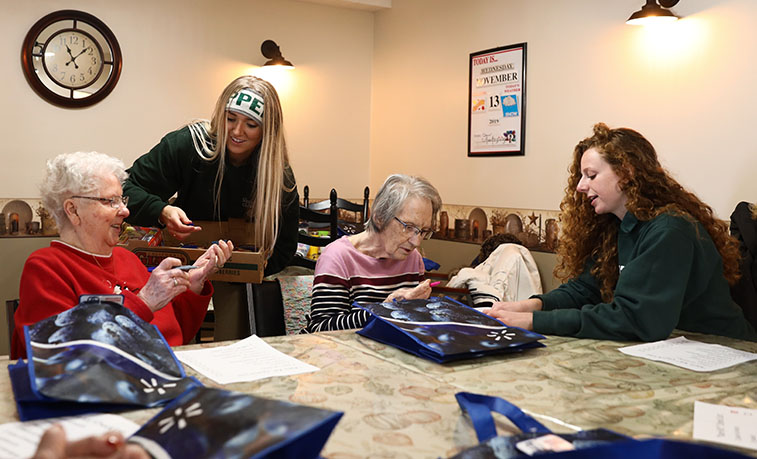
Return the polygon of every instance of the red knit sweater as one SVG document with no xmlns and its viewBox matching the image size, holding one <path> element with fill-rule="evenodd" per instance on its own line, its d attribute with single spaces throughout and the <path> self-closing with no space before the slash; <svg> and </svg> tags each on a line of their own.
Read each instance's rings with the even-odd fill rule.
<svg viewBox="0 0 757 459">
<path fill-rule="evenodd" d="M 108 294 L 119 293 L 124 296 L 124 305 L 144 320 L 156 326 L 171 346 L 181 345 L 189 342 L 195 335 L 204 319 L 213 290 L 211 284 L 207 280 L 200 295 L 187 291 L 176 297 L 162 309 L 154 313 L 148 307 L 136 294 L 146 283 L 150 274 L 135 254 L 125 249 L 116 246 L 111 256 L 101 256 L 92 254 L 56 240 L 47 248 L 40 249 L 31 254 L 25 263 L 20 282 L 20 303 L 14 316 L 15 324 L 11 352 L 11 359 L 26 358 L 26 351 L 23 327 L 64 311 L 77 305 L 81 294 Z"/>
</svg>

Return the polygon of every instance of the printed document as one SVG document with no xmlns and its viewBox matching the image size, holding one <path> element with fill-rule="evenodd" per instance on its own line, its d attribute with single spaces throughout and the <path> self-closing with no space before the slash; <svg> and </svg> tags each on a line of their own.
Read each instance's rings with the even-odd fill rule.
<svg viewBox="0 0 757 459">
<path fill-rule="evenodd" d="M 701 440 L 757 450 L 757 410 L 719 405 L 695 401 L 694 412 L 693 439 Z"/>
<path fill-rule="evenodd" d="M 757 354 L 743 351 L 716 344 L 710 344 L 689 340 L 684 337 L 678 337 L 672 339 L 619 348 L 620 351 L 628 355 L 664 362 L 695 371 L 704 372 L 714 371 L 757 359 Z"/>
<path fill-rule="evenodd" d="M 275 349 L 253 334 L 252 336 L 230 345 L 197 350 L 178 351 L 174 353 L 178 359 L 198 372 L 220 384 L 228 384 L 238 382 L 252 381 L 277 376 L 285 376 L 317 371 L 319 368 L 300 361 Z"/>
</svg>

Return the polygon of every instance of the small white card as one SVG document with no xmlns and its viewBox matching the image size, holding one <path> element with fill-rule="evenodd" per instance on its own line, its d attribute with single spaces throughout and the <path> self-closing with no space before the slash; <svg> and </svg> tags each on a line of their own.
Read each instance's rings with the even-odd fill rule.
<svg viewBox="0 0 757 459">
<path fill-rule="evenodd" d="M 572 443 L 554 434 L 547 434 L 542 436 L 521 441 L 515 444 L 516 448 L 525 454 L 531 456 L 541 453 L 552 452 L 557 452 L 574 450 L 575 448 Z"/>
<path fill-rule="evenodd" d="M 724 406 L 695 401 L 694 412 L 693 438 L 706 441 L 757 450 L 757 409 L 752 409 Z"/>
<path fill-rule="evenodd" d="M 625 354 L 668 363 L 691 370 L 701 372 L 714 371 L 757 359 L 757 354 L 743 351 L 716 344 L 708 344 L 689 340 L 684 337 L 677 338 L 620 348 L 618 349 Z"/>
<path fill-rule="evenodd" d="M 238 382 L 253 381 L 275 376 L 285 376 L 317 371 L 320 369 L 298 360 L 273 348 L 254 334 L 245 339 L 230 345 L 198 350 L 178 351 L 174 353 L 179 360 L 193 368 L 198 372 L 220 384 L 228 384 Z"/>
</svg>

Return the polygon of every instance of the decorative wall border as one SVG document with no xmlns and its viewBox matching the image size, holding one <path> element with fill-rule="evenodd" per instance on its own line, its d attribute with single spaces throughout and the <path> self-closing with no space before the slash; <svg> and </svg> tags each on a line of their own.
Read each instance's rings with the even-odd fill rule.
<svg viewBox="0 0 757 459">
<path fill-rule="evenodd" d="M 33 236 L 50 236 L 57 235 L 57 229 L 51 216 L 46 212 L 41 203 L 41 198 L 0 198 L 0 237 Z"/>
<path fill-rule="evenodd" d="M 432 238 L 460 242 L 480 244 L 492 235 L 509 233 L 518 238 L 522 244 L 531 250 L 546 252 L 554 252 L 558 244 L 560 212 L 547 210 L 444 204 L 440 212 L 437 231 Z"/>
<path fill-rule="evenodd" d="M 554 253 L 558 245 L 558 240 L 560 229 L 559 211 L 553 210 L 529 209 L 448 204 L 444 204 L 438 216 L 438 221 L 434 222 L 436 230 L 432 238 L 436 239 L 475 244 L 480 244 L 493 235 L 508 233 L 518 238 L 522 244 L 531 250 Z M 339 219 L 347 221 L 355 221 L 357 215 L 352 212 L 340 210 Z M 317 202 L 322 199 L 313 198 L 310 202 Z M 370 207 L 374 203 L 371 198 Z M 362 201 L 349 199 L 353 202 Z"/>
<path fill-rule="evenodd" d="M 529 249 L 546 252 L 554 252 L 558 244 L 559 226 L 559 211 L 464 205 L 444 204 L 435 225 L 437 230 L 432 238 L 467 243 L 480 244 L 492 235 L 508 233 L 514 235 Z M 0 237 L 21 236 L 57 235 L 57 229 L 52 219 L 42 206 L 40 198 L 0 198 Z M 18 216 L 17 227 L 13 226 L 11 219 L 14 213 Z M 339 217 L 349 220 L 352 213 L 346 212 Z"/>
</svg>

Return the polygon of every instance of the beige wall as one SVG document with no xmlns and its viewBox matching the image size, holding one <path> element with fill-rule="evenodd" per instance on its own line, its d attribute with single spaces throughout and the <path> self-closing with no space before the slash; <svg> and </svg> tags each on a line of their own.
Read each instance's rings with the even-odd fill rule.
<svg viewBox="0 0 757 459">
<path fill-rule="evenodd" d="M 2 111 L 3 159 L 0 169 L 0 197 L 36 197 L 45 160 L 58 153 L 79 150 L 97 150 L 122 158 L 127 165 L 158 142 L 162 135 L 198 117 L 208 118 L 218 96 L 228 82 L 266 62 L 259 49 L 264 39 L 273 39 L 280 45 L 283 55 L 298 67 L 276 86 L 280 92 L 293 167 L 300 186 L 307 184 L 316 195 L 326 196 L 333 185 L 344 196 L 360 196 L 368 181 L 369 111 L 373 41 L 373 16 L 370 12 L 285 0 L 160 0 L 105 1 L 91 0 L 71 0 L 64 4 L 51 0 L 20 1 L 0 0 L 0 20 L 4 39 L 0 41 L 0 71 Z M 20 63 L 20 47 L 28 29 L 46 13 L 66 8 L 84 10 L 103 20 L 115 32 L 125 59 L 120 81 L 111 95 L 91 108 L 71 110 L 54 107 L 37 96 L 24 79 Z M 350 164 L 350 174 L 322 174 L 318 164 Z"/>
<path fill-rule="evenodd" d="M 425 175 L 439 188 L 445 203 L 556 209 L 561 199 L 570 155 L 577 141 L 591 133 L 591 126 L 598 121 L 635 128 L 649 138 L 657 148 L 662 162 L 681 182 L 714 207 L 721 218 L 727 218 L 739 200 L 757 200 L 757 148 L 753 139 L 757 85 L 753 82 L 757 69 L 757 3 L 752 0 L 684 0 L 673 10 L 686 17 L 663 31 L 624 25 L 625 19 L 643 4 L 643 0 L 395 0 L 391 9 L 376 13 L 371 126 L 371 182 L 375 187 L 393 170 Z M 526 155 L 522 157 L 467 158 L 468 57 L 471 52 L 522 42 L 528 42 Z"/>
<path fill-rule="evenodd" d="M 83 110 L 64 110 L 46 103 L 33 93 L 20 71 L 19 48 L 26 31 L 40 17 L 63 6 L 52 0 L 19 3 L 12 0 L 0 0 L 5 40 L 0 41 L 2 104 L 6 116 L 2 126 L 5 156 L 0 187 L 1 197 L 36 196 L 44 160 L 59 152 L 86 149 L 105 151 L 123 158 L 127 164 L 155 144 L 164 133 L 197 117 L 207 117 L 221 88 L 230 80 L 264 61 L 258 50 L 263 39 L 274 38 L 297 68 L 281 89 L 293 165 L 300 185 L 309 184 L 315 196 L 325 196 L 333 185 L 344 196 L 360 197 L 365 183 L 375 191 L 389 173 L 398 171 L 425 175 L 438 186 L 446 203 L 556 209 L 561 198 L 567 163 L 572 148 L 599 120 L 640 130 L 658 147 L 664 165 L 726 218 L 737 201 L 757 197 L 757 182 L 750 179 L 757 160 L 751 136 L 752 108 L 757 100 L 757 91 L 751 80 L 757 69 L 757 2 L 749 0 L 685 0 L 674 9 L 686 18 L 663 31 L 627 26 L 623 20 L 640 6 L 641 0 L 396 0 L 390 8 L 374 12 L 290 0 L 150 1 L 113 2 L 72 0 L 65 7 L 85 10 L 99 16 L 116 32 L 124 53 L 123 75 L 114 92 L 99 105 Z M 522 157 L 466 158 L 468 53 L 518 42 L 528 42 L 526 155 Z"/>
</svg>

